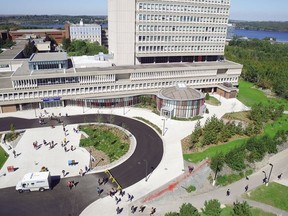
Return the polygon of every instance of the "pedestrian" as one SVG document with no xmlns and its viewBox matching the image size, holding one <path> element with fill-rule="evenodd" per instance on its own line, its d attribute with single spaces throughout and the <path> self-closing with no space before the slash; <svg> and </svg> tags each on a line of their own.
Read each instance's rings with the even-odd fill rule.
<svg viewBox="0 0 288 216">
<path fill-rule="evenodd" d="M 14 149 L 13 152 L 14 158 L 16 158 L 17 157 L 16 152 Z"/>
<path fill-rule="evenodd" d="M 98 180 L 98 184 L 99 186 L 102 185 L 103 182 L 102 182 L 100 178 Z"/>
<path fill-rule="evenodd" d="M 192 166 L 188 166 L 189 173 L 191 174 L 193 172 L 194 168 L 193 166 L 191 167 Z"/>
<path fill-rule="evenodd" d="M 117 196 L 115 196 L 115 200 L 117 203 L 118 199 Z"/>
<path fill-rule="evenodd" d="M 75 184 L 71 181 L 68 181 L 67 184 L 70 190 L 71 190 L 74 185 Z"/>
<path fill-rule="evenodd" d="M 72 144 L 70 148 L 72 152 L 73 150 L 74 152 L 74 148 Z"/>
<path fill-rule="evenodd" d="M 142 212 L 143 214 L 143 212 L 146 207 L 146 206 L 141 205 L 139 208 L 139 212 Z"/>
<path fill-rule="evenodd" d="M 156 208 L 152 207 L 151 211 L 150 216 L 154 215 L 155 211 L 156 213 Z"/>
<path fill-rule="evenodd" d="M 226 193 L 226 196 L 230 196 L 230 189 L 228 189 Z"/>
<path fill-rule="evenodd" d="M 67 152 L 67 149 L 65 145 L 64 147 L 64 151 Z"/>
<path fill-rule="evenodd" d="M 134 197 L 135 196 L 131 195 L 130 199 L 131 203 L 132 201 Z"/>
<path fill-rule="evenodd" d="M 88 166 L 85 165 L 85 172 L 87 173 L 89 171 Z"/>
<path fill-rule="evenodd" d="M 127 192 L 128 198 L 127 202 L 128 201 L 130 201 L 131 197 L 132 196 L 128 193 Z"/>
<path fill-rule="evenodd" d="M 118 204 L 121 200 L 121 198 L 118 198 L 116 202 L 116 205 L 118 205 Z"/>
<path fill-rule="evenodd" d="M 248 185 L 246 185 L 245 188 L 245 192 L 249 191 L 248 190 Z"/>
<path fill-rule="evenodd" d="M 63 177 L 65 177 L 65 172 L 66 174 L 65 170 L 62 170 Z"/>
<path fill-rule="evenodd" d="M 101 190 L 98 186 L 96 189 L 96 190 L 99 196 L 101 194 Z"/>
<path fill-rule="evenodd" d="M 84 170 L 80 169 L 79 174 L 81 176 L 83 176 L 83 171 Z"/>
<path fill-rule="evenodd" d="M 278 180 L 280 180 L 282 176 L 283 173 L 282 173 L 278 175 Z"/>
<path fill-rule="evenodd" d="M 120 214 L 121 212 L 121 210 L 118 205 L 116 209 L 117 214 Z"/>
<path fill-rule="evenodd" d="M 249 178 L 250 177 L 246 176 L 246 180 L 249 180 Z"/>
<path fill-rule="evenodd" d="M 131 208 L 131 213 L 134 214 L 136 212 L 137 208 L 137 206 L 132 205 Z"/>
<path fill-rule="evenodd" d="M 266 184 L 267 180 L 267 178 L 266 176 L 263 180 L 263 184 Z"/>
</svg>

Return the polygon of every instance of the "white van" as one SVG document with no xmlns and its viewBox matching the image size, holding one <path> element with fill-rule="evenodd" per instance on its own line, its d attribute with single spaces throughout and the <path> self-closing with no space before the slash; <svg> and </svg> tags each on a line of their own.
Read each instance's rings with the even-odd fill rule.
<svg viewBox="0 0 288 216">
<path fill-rule="evenodd" d="M 51 179 L 50 172 L 32 172 L 34 173 L 29 173 L 25 174 L 22 180 L 18 182 L 16 186 L 16 190 L 20 193 L 21 193 L 24 191 L 42 191 L 49 190 L 51 185 Z"/>
</svg>

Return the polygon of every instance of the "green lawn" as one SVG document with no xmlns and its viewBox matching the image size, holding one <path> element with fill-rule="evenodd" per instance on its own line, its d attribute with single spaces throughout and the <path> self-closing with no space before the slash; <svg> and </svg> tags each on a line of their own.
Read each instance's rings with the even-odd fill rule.
<svg viewBox="0 0 288 216">
<path fill-rule="evenodd" d="M 212 96 L 211 97 L 210 95 L 209 100 L 205 100 L 205 103 L 216 106 L 220 105 L 222 103 L 220 101 Z"/>
<path fill-rule="evenodd" d="M 288 116 L 287 114 L 283 114 L 281 117 L 274 122 L 267 124 L 264 129 L 264 134 L 266 134 L 272 137 L 273 136 L 278 132 L 276 131 L 283 130 L 287 130 L 288 128 Z"/>
<path fill-rule="evenodd" d="M 276 216 L 275 214 L 263 211 L 263 210 L 256 208 L 251 208 L 252 214 L 254 216 Z M 220 216 L 231 216 L 231 215 L 233 211 L 233 207 L 232 206 L 228 206 L 224 208 L 221 213 Z"/>
<path fill-rule="evenodd" d="M 8 158 L 6 153 L 0 145 L 0 169 L 1 169 Z"/>
<path fill-rule="evenodd" d="M 86 147 L 91 146 L 92 146 L 96 147 L 94 148 L 103 152 L 109 157 L 110 161 L 111 162 L 112 162 L 118 159 L 128 152 L 129 148 L 129 139 L 127 135 L 122 131 L 114 127 L 110 127 L 102 125 L 101 126 L 97 125 L 87 125 L 83 126 L 80 126 L 80 130 L 85 132 L 89 137 L 90 138 L 81 139 L 80 142 L 80 146 Z"/>
<path fill-rule="evenodd" d="M 257 188 L 250 193 L 250 196 L 244 195 L 247 197 L 246 198 L 250 199 L 270 205 L 283 210 L 288 211 L 288 187 L 281 185 L 277 183 L 272 182 L 267 186 L 263 185 Z"/>
<path fill-rule="evenodd" d="M 255 89 L 253 84 L 242 80 L 239 80 L 239 93 L 237 97 L 237 99 L 238 99 L 247 106 L 251 107 L 253 104 L 261 102 L 264 104 L 267 104 L 273 102 L 273 103 L 282 104 L 285 106 L 285 110 L 288 110 L 288 101 L 284 99 L 278 98 L 270 98 L 266 97 L 265 93 L 256 88 Z"/>
<path fill-rule="evenodd" d="M 243 139 L 235 140 L 230 142 L 226 144 L 219 145 L 211 147 L 206 150 L 202 152 L 193 153 L 189 154 L 184 154 L 184 159 L 191 162 L 196 163 L 200 161 L 201 161 L 207 157 L 210 158 L 220 152 L 226 153 L 230 151 L 232 149 L 240 145 L 244 144 L 247 139 L 245 138 Z"/>
</svg>

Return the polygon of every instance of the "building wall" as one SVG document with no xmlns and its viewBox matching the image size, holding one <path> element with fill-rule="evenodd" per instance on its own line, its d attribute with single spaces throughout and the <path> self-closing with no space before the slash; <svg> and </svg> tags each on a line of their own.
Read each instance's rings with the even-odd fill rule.
<svg viewBox="0 0 288 216">
<path fill-rule="evenodd" d="M 135 65 L 135 44 L 134 46 L 135 40 L 135 1 L 127 0 L 108 0 L 108 14 L 109 18 L 108 20 L 109 36 L 108 34 L 109 42 L 109 52 L 114 54 L 114 59 L 113 61 L 116 66 L 123 65 Z"/>
<path fill-rule="evenodd" d="M 55 39 L 55 40 L 58 44 L 62 43 L 62 40 L 65 36 L 65 31 L 63 30 L 54 31 L 44 32 L 31 31 L 27 30 L 28 31 L 20 31 L 22 32 L 14 31 L 10 31 L 9 33 L 13 41 L 20 37 L 24 37 L 24 35 L 33 35 L 41 37 L 45 37 L 46 35 L 46 34 L 51 37 Z"/>
<path fill-rule="evenodd" d="M 144 58 L 159 57 L 164 57 L 171 56 L 170 60 L 163 59 L 158 61 L 182 61 L 182 58 L 176 57 L 191 56 L 196 56 L 195 61 L 217 60 L 217 56 L 223 56 L 227 30 L 227 26 L 229 14 L 230 0 L 213 1 L 211 0 L 196 0 L 192 1 L 180 0 L 160 1 L 142 0 L 133 1 L 127 0 L 108 0 L 109 44 L 109 51 L 114 54 L 114 58 L 116 65 L 123 65 L 140 64 Z M 148 60 L 153 62 L 153 58 Z"/>
<path fill-rule="evenodd" d="M 74 25 L 72 23 L 70 26 L 70 39 L 73 40 L 87 40 L 91 42 L 97 42 L 101 45 L 102 44 L 101 37 L 101 26 L 97 24 L 93 25 L 93 24 Z"/>
</svg>

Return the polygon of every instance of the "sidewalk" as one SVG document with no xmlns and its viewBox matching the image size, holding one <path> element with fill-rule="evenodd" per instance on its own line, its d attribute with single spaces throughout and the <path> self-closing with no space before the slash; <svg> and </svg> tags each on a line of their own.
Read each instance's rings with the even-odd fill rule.
<svg viewBox="0 0 288 216">
<path fill-rule="evenodd" d="M 181 140 L 193 131 L 196 121 L 178 121 L 167 119 L 165 122 L 165 134 L 163 138 L 164 148 L 164 153 L 162 161 L 156 169 L 148 177 L 148 181 L 142 180 L 129 188 L 125 189 L 126 193 L 134 194 L 134 201 L 139 200 L 149 193 L 156 190 L 163 185 L 171 181 L 184 173 L 184 166 L 182 154 Z M 32 158 L 36 162 L 40 161 L 39 167 L 29 161 L 25 166 L 28 170 L 32 168 L 36 170 L 41 166 L 49 166 L 46 164 L 52 164 L 49 168 L 59 175 L 64 166 L 64 162 L 69 158 L 73 159 L 67 153 L 62 163 L 56 162 L 55 158 L 58 160 L 63 158 L 62 155 L 53 155 L 49 153 L 55 150 L 40 149 L 42 152 L 42 157 L 36 158 L 32 154 L 34 150 L 32 144 L 38 134 L 50 141 L 52 137 L 56 137 L 53 132 L 46 133 L 53 130 L 57 131 L 62 129 L 54 128 L 56 129 L 46 128 L 27 130 L 24 135 L 27 139 L 21 139 L 16 148 L 16 152 L 22 152 L 22 155 L 15 159 L 10 157 L 4 166 L 5 167 L 9 164 L 14 164 L 19 167 L 25 161 L 24 156 Z M 149 110 L 128 107 L 122 108 L 93 109 L 80 107 L 62 107 L 58 108 L 53 108 L 45 109 L 50 113 L 57 115 L 59 113 L 73 115 L 84 113 L 89 114 L 96 113 L 122 115 L 132 118 L 138 116 L 146 119 L 156 124 L 159 128 L 163 128 L 163 118 L 153 113 Z M 210 113 L 204 115 L 200 121 L 203 125 L 207 118 L 215 115 L 219 118 L 227 112 L 235 112 L 249 109 L 236 99 L 227 99 L 213 94 L 221 101 L 221 106 L 216 106 L 206 105 Z M 84 210 L 81 215 L 88 216 L 97 214 L 105 216 L 116 215 L 116 209 L 115 200 L 110 197 L 106 197 L 93 203 Z M 44 113 L 44 110 L 38 110 L 20 111 L 22 112 L 0 114 L 0 118 L 2 117 L 11 116 L 31 119 Z M 82 150 L 77 148 L 79 152 L 79 166 L 74 170 L 70 169 L 71 175 L 77 175 L 79 169 L 88 164 L 89 158 Z M 15 176 L 18 171 L 8 174 L 4 177 L 0 177 L 0 186 L 5 187 L 15 185 L 16 180 L 10 183 L 8 179 L 15 179 L 20 180 Z M 123 207 L 123 211 L 120 215 L 129 215 L 130 211 L 130 203 L 122 200 L 119 204 L 119 207 Z M 171 205 L 168 201 L 165 206 L 170 208 L 175 207 L 178 203 L 180 207 L 180 199 L 179 203 L 174 200 Z M 73 141 L 73 145 L 78 146 L 80 137 L 68 138 Z M 70 125 L 69 132 L 73 133 L 71 129 L 76 126 Z M 150 210 L 152 206 L 147 206 L 146 213 Z M 63 137 L 59 134 L 59 137 L 58 144 Z M 159 213 L 158 208 L 161 209 L 161 205 L 157 206 L 157 214 Z M 55 147 L 62 150 L 60 145 Z M 30 150 L 24 154 L 25 149 Z M 5 177 L 7 180 L 1 183 Z M 163 208 L 162 212 L 168 212 Z M 203 205 L 202 200 L 199 206 Z M 205 196 L 205 200 L 210 198 Z M 27 145 L 27 148 L 23 147 Z"/>
</svg>

